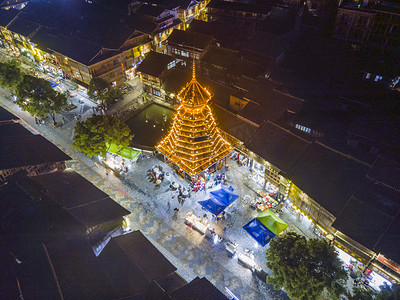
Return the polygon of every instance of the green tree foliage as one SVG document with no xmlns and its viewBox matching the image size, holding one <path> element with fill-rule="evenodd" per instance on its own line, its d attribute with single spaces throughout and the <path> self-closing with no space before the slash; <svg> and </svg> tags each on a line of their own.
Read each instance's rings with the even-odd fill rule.
<svg viewBox="0 0 400 300">
<path fill-rule="evenodd" d="M 393 284 L 392 286 L 386 285 L 380 286 L 380 292 L 377 296 L 377 299 L 380 300 L 400 300 L 400 284 Z"/>
<path fill-rule="evenodd" d="M 88 94 L 91 99 L 97 100 L 102 104 L 106 103 L 107 102 L 113 102 L 114 100 L 119 98 L 122 94 L 120 90 L 116 88 L 112 88 L 109 82 L 101 78 L 95 77 L 93 77 L 89 83 Z"/>
<path fill-rule="evenodd" d="M 18 65 L 15 61 L 9 61 L 5 63 L 0 63 L 0 85 L 7 88 L 14 89 L 19 83 L 22 79 L 22 73 Z"/>
<path fill-rule="evenodd" d="M 120 98 L 122 94 L 121 90 L 116 88 L 111 90 L 109 91 L 111 92 L 109 92 L 105 101 L 110 103 L 114 101 L 116 99 Z"/>
<path fill-rule="evenodd" d="M 46 80 L 29 75 L 24 75 L 22 81 L 16 86 L 16 94 L 19 98 L 14 102 L 19 105 L 23 110 L 27 111 L 32 115 L 41 118 L 45 118 L 48 114 L 52 117 L 54 124 L 56 124 L 55 115 L 62 112 L 68 105 L 66 96 L 52 89 L 50 83 Z"/>
<path fill-rule="evenodd" d="M 107 100 L 109 93 L 111 89 L 111 86 L 109 82 L 101 78 L 97 77 L 93 77 L 89 82 L 88 95 L 91 99 L 99 100 L 102 105 Z"/>
<path fill-rule="evenodd" d="M 370 289 L 366 290 L 365 288 L 356 286 L 358 287 L 353 287 L 353 291 L 350 295 L 350 293 L 348 293 L 347 298 L 349 300 L 376 300 L 378 295 L 374 290 Z"/>
<path fill-rule="evenodd" d="M 90 157 L 94 155 L 101 155 L 105 157 L 109 147 L 113 144 L 121 147 L 128 146 L 134 135 L 131 132 L 129 127 L 118 119 L 112 116 L 102 115 L 94 115 L 83 122 L 78 122 L 75 129 L 74 141 L 72 145 L 76 150 L 81 151 Z"/>
<path fill-rule="evenodd" d="M 336 298 L 345 293 L 345 285 L 347 278 L 347 274 L 343 268 L 341 263 L 336 254 L 333 247 L 324 241 L 313 239 L 308 240 L 304 237 L 292 232 L 289 232 L 281 237 L 277 237 L 271 240 L 269 249 L 266 251 L 267 265 L 269 269 L 273 272 L 273 276 L 267 278 L 267 282 L 273 284 L 275 289 L 284 289 L 292 299 L 316 299 L 326 290 L 332 297 Z"/>
</svg>

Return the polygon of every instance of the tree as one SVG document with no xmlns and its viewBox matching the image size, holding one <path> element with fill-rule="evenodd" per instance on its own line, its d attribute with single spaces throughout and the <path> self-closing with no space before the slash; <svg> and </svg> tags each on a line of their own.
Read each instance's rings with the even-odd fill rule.
<svg viewBox="0 0 400 300">
<path fill-rule="evenodd" d="M 385 285 L 380 286 L 380 292 L 377 296 L 377 299 L 380 300 L 400 300 L 400 284 L 394 284 L 390 286 L 390 285 L 385 284 Z"/>
<path fill-rule="evenodd" d="M 360 287 L 357 286 L 353 287 L 353 292 L 347 294 L 347 299 L 350 300 L 376 300 L 377 298 L 377 294 L 374 290 L 370 289 L 366 290 L 367 289 Z"/>
<path fill-rule="evenodd" d="M 16 62 L 17 61 L 9 61 L 5 63 L 0 63 L 0 85 L 7 88 L 14 89 L 15 85 L 16 87 L 22 79 L 22 73 Z"/>
<path fill-rule="evenodd" d="M 121 147 L 128 146 L 134 135 L 131 132 L 129 127 L 118 119 L 112 116 L 100 115 L 94 115 L 83 122 L 78 122 L 75 129 L 74 141 L 72 145 L 76 150 L 81 151 L 90 157 L 94 155 L 101 155 L 105 157 L 108 150 L 111 145 L 114 144 Z"/>
<path fill-rule="evenodd" d="M 62 112 L 68 105 L 66 96 L 52 89 L 50 83 L 46 80 L 28 75 L 24 75 L 22 81 L 16 86 L 16 92 L 18 99 L 14 102 L 17 104 L 24 110 L 28 111 L 32 115 L 41 118 L 45 118 L 48 114 L 52 117 L 54 124 L 56 124 L 55 115 Z"/>
<path fill-rule="evenodd" d="M 345 285 L 347 278 L 347 273 L 342 267 L 342 263 L 338 258 L 333 247 L 324 241 L 313 239 L 308 240 L 304 237 L 292 232 L 289 232 L 281 237 L 277 237 L 271 240 L 269 249 L 266 252 L 267 264 L 268 268 L 272 271 L 273 275 L 267 278 L 267 282 L 272 284 L 275 289 L 284 289 L 288 294 L 290 298 L 297 299 L 316 299 L 326 290 L 331 296 L 336 298 L 345 293 Z"/>
<path fill-rule="evenodd" d="M 102 105 L 106 101 L 108 97 L 109 93 L 111 89 L 111 86 L 109 82 L 101 78 L 97 77 L 93 77 L 89 82 L 88 95 L 91 99 L 99 100 Z"/>
</svg>

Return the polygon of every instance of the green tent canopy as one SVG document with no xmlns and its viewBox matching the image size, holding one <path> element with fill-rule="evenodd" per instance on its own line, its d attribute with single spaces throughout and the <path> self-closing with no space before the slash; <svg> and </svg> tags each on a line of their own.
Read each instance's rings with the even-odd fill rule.
<svg viewBox="0 0 400 300">
<path fill-rule="evenodd" d="M 111 144 L 111 145 L 108 150 L 108 152 L 119 155 L 119 156 L 123 157 L 132 161 L 135 161 L 141 152 L 137 150 L 135 150 L 129 147 L 121 147 L 114 144 Z"/>
<path fill-rule="evenodd" d="M 288 227 L 288 224 L 287 224 L 273 213 L 273 212 L 268 209 L 259 215 L 260 216 L 255 217 L 273 233 L 276 235 L 278 235 Z"/>
</svg>

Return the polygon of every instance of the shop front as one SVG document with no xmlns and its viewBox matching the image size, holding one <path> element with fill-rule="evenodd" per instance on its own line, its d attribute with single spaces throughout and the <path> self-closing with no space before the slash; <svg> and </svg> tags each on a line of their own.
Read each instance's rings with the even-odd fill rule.
<svg viewBox="0 0 400 300">
<path fill-rule="evenodd" d="M 233 150 L 228 156 L 231 160 L 235 161 L 239 166 L 243 166 L 248 168 L 251 169 L 252 165 L 252 159 L 237 150 Z"/>
</svg>

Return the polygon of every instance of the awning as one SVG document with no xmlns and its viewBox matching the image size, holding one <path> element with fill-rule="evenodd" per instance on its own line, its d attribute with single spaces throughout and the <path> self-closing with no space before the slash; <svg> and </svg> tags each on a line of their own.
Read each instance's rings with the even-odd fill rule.
<svg viewBox="0 0 400 300">
<path fill-rule="evenodd" d="M 268 209 L 262 213 L 258 216 L 256 218 L 263 224 L 272 232 L 276 235 L 280 234 L 283 231 L 288 227 L 288 224 L 287 224 L 273 213 L 273 212 Z"/>
<path fill-rule="evenodd" d="M 268 209 L 255 218 L 245 225 L 243 227 L 260 245 L 265 246 L 271 239 L 285 230 L 289 226 L 287 224 Z"/>
<path fill-rule="evenodd" d="M 231 187 L 227 188 L 221 184 L 214 188 L 215 189 L 210 190 L 205 200 L 199 202 L 202 206 L 215 215 L 219 215 L 223 211 L 236 200 L 239 196 L 233 192 L 233 188 Z"/>
<path fill-rule="evenodd" d="M 273 232 L 272 232 L 265 226 L 256 218 L 255 218 L 245 225 L 243 227 L 251 237 L 257 241 L 262 247 L 266 245 L 272 238 L 276 236 Z"/>
<path fill-rule="evenodd" d="M 136 161 L 141 152 L 137 150 L 133 149 L 129 147 L 121 147 L 114 144 L 111 144 L 111 145 L 108 150 L 108 152 L 115 154 L 130 160 L 132 161 Z"/>
</svg>

